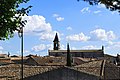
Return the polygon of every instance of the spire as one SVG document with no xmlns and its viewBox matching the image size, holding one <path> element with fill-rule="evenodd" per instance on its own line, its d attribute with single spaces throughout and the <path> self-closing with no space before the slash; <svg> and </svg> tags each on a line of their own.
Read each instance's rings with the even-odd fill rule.
<svg viewBox="0 0 120 80">
<path fill-rule="evenodd" d="M 59 50 L 60 48 L 59 40 L 58 37 L 57 32 L 53 41 L 53 46 L 54 46 L 53 50 Z"/>
<path fill-rule="evenodd" d="M 56 34 L 55 37 L 53 41 L 53 42 L 58 41 L 59 42 L 58 36 L 56 32 Z"/>
</svg>

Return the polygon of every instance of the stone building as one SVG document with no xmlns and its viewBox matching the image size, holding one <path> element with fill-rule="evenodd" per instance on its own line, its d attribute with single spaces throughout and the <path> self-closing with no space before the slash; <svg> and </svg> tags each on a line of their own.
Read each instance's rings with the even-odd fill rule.
<svg viewBox="0 0 120 80">
<path fill-rule="evenodd" d="M 72 57 L 76 57 L 89 58 L 94 58 L 103 57 L 104 55 L 104 48 L 102 45 L 102 49 L 98 49 L 88 50 L 70 50 L 70 52 L 72 56 Z M 60 56 L 66 56 L 67 54 L 67 50 L 60 50 L 60 42 L 57 34 L 57 32 L 53 41 L 53 50 L 48 50 L 49 56 L 57 56 L 55 57 Z"/>
</svg>

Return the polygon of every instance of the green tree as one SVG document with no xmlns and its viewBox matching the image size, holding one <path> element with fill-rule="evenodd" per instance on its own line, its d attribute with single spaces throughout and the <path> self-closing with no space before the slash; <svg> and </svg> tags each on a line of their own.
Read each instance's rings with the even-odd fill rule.
<svg viewBox="0 0 120 80">
<path fill-rule="evenodd" d="M 67 62 L 66 66 L 72 66 L 72 61 L 70 52 L 69 45 L 68 43 L 67 45 Z"/>
<path fill-rule="evenodd" d="M 83 1 L 89 2 L 90 5 L 93 5 L 104 4 L 108 10 L 109 9 L 111 11 L 118 11 L 120 14 L 120 0 L 81 0 Z M 80 1 L 80 0 L 76 0 L 79 1 Z"/>
<path fill-rule="evenodd" d="M 25 27 L 24 26 L 26 22 L 26 20 L 22 21 L 22 16 L 27 15 L 28 15 L 29 12 L 31 7 L 33 6 L 29 6 L 25 8 L 20 8 L 20 4 L 22 3 L 26 3 L 30 0 L 0 0 L 0 40 L 3 40 L 8 39 L 14 36 L 14 32 L 17 30 L 18 31 L 20 31 L 21 27 Z"/>
</svg>

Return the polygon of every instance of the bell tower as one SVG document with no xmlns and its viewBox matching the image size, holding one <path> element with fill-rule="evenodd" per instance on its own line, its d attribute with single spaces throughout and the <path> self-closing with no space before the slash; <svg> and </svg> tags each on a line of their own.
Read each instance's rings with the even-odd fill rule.
<svg viewBox="0 0 120 80">
<path fill-rule="evenodd" d="M 53 41 L 53 50 L 59 50 L 60 48 L 59 40 L 58 37 L 57 32 Z"/>
</svg>

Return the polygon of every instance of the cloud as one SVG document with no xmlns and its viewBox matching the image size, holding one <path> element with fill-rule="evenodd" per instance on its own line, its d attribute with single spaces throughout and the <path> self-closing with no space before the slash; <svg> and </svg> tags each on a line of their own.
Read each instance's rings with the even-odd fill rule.
<svg viewBox="0 0 120 80">
<path fill-rule="evenodd" d="M 91 8 L 88 7 L 86 7 L 80 10 L 82 11 L 79 12 L 84 13 L 92 13 L 97 14 L 101 12 L 100 10 L 93 11 L 89 9 Z"/>
<path fill-rule="evenodd" d="M 46 45 L 44 44 L 39 44 L 41 45 L 37 45 L 32 48 L 32 50 L 36 52 L 45 50 L 46 49 Z"/>
<path fill-rule="evenodd" d="M 53 50 L 53 44 L 48 44 L 46 45 L 48 49 L 49 50 Z"/>
<path fill-rule="evenodd" d="M 110 47 L 117 48 L 119 49 L 120 47 L 120 42 L 116 42 L 108 41 L 106 47 L 107 48 L 112 48 Z"/>
<path fill-rule="evenodd" d="M 57 14 L 53 14 L 53 17 L 56 18 L 57 21 L 63 21 L 64 19 L 64 18 Z"/>
<path fill-rule="evenodd" d="M 56 31 L 53 31 L 52 28 L 51 24 L 47 22 L 46 21 L 45 17 L 44 17 L 40 15 L 33 15 L 31 16 L 25 16 L 24 15 L 23 20 L 27 20 L 27 22 L 24 29 L 25 34 L 28 34 L 32 35 L 30 34 L 34 35 L 33 34 L 40 37 L 39 38 L 39 39 L 44 40 L 52 40 L 54 37 L 56 32 L 59 34 L 60 33 Z M 58 16 L 56 13 L 54 16 Z"/>
<path fill-rule="evenodd" d="M 105 46 L 105 51 L 110 54 L 113 55 L 119 54 L 120 52 L 120 42 L 118 41 L 114 42 L 112 41 L 108 41 Z"/>
<path fill-rule="evenodd" d="M 106 31 L 103 29 L 97 29 L 95 30 L 94 30 L 90 32 L 93 36 L 93 37 L 91 38 L 100 40 L 105 41 L 109 41 L 117 39 L 116 38 L 116 36 L 113 31 Z"/>
<path fill-rule="evenodd" d="M 111 31 L 107 31 L 103 29 L 99 28 L 100 29 L 96 29 L 92 31 L 90 31 L 90 36 L 87 36 L 83 33 L 82 32 L 78 34 L 75 34 L 66 36 L 67 41 L 68 40 L 75 41 L 87 41 L 92 40 L 90 41 L 94 40 L 107 41 L 112 41 L 117 39 L 117 36 L 116 35 L 113 31 L 109 30 Z"/>
<path fill-rule="evenodd" d="M 31 53 L 29 50 L 23 50 L 23 53 L 26 54 Z M 20 54 L 21 52 L 22 51 L 17 51 L 16 53 Z"/>
<path fill-rule="evenodd" d="M 52 28 L 50 23 L 47 23 L 45 17 L 38 15 L 33 15 L 31 16 L 25 16 L 24 15 L 23 20 L 27 20 L 27 22 L 24 29 L 24 32 L 30 33 L 36 31 L 37 33 L 37 31 L 41 32 L 44 31 L 48 32 L 52 31 Z"/>
<path fill-rule="evenodd" d="M 71 50 L 77 50 L 77 48 L 76 47 L 72 47 Z"/>
<path fill-rule="evenodd" d="M 59 15 L 57 14 L 53 14 L 53 17 L 59 17 Z"/>
<path fill-rule="evenodd" d="M 89 7 L 86 7 L 84 8 L 79 12 L 84 13 L 88 13 L 86 12 L 90 13 L 91 11 L 90 12 Z"/>
<path fill-rule="evenodd" d="M 101 13 L 100 12 L 102 11 L 98 10 L 93 12 L 95 14 Z"/>
<path fill-rule="evenodd" d="M 0 46 L 0 50 L 3 50 L 3 48 L 4 47 Z"/>
<path fill-rule="evenodd" d="M 59 21 L 63 21 L 65 19 L 62 17 L 57 17 L 56 20 Z"/>
<path fill-rule="evenodd" d="M 56 31 L 52 31 L 50 32 L 44 32 L 37 34 L 41 37 L 38 39 L 43 40 L 50 40 L 50 41 L 54 39 L 56 32 L 58 35 L 60 40 L 60 33 Z"/>
<path fill-rule="evenodd" d="M 100 49 L 96 46 L 92 45 L 86 45 L 88 46 L 84 46 L 80 49 Z"/>
<path fill-rule="evenodd" d="M 66 50 L 67 49 L 65 45 L 61 44 L 60 46 L 60 50 Z"/>
<path fill-rule="evenodd" d="M 48 45 L 44 44 L 40 44 L 32 47 L 32 51 L 37 52 L 47 50 L 53 50 L 53 44 L 46 44 Z M 61 44 L 60 47 L 62 50 L 65 49 L 65 46 Z"/>
<path fill-rule="evenodd" d="M 67 27 L 67 30 L 72 30 L 72 27 Z"/>
<path fill-rule="evenodd" d="M 87 41 L 91 38 L 89 37 L 84 35 L 83 33 L 79 33 L 79 34 L 70 35 L 66 37 L 67 40 L 76 41 Z"/>
<path fill-rule="evenodd" d="M 24 53 L 30 53 L 30 51 L 26 50 L 24 50 Z"/>
</svg>

